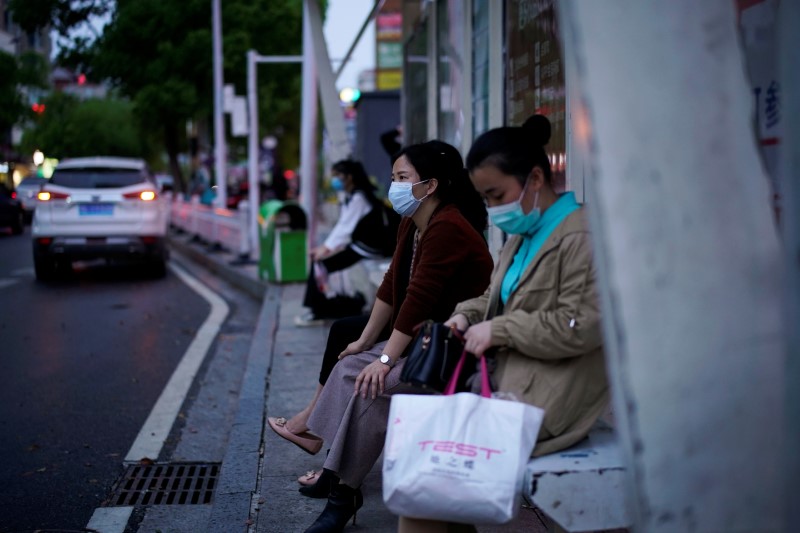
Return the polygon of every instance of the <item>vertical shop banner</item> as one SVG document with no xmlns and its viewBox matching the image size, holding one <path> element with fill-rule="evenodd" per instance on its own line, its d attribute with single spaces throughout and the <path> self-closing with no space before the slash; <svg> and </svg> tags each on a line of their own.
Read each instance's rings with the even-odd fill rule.
<svg viewBox="0 0 800 533">
<path fill-rule="evenodd" d="M 376 86 L 378 90 L 388 90 L 401 88 L 402 82 L 402 63 L 403 59 L 402 40 L 402 14 L 398 11 L 383 11 L 387 8 L 386 4 L 376 16 Z"/>
<path fill-rule="evenodd" d="M 550 160 L 553 173 L 553 183 L 558 193 L 565 189 L 566 163 L 566 95 L 564 71 L 560 44 L 558 40 L 558 23 L 553 0 L 508 0 L 506 12 L 507 58 L 505 83 L 507 96 L 506 123 L 511 126 L 519 126 L 531 115 L 537 113 L 547 116 L 552 125 L 552 135 L 549 143 L 545 148 Z"/>
</svg>

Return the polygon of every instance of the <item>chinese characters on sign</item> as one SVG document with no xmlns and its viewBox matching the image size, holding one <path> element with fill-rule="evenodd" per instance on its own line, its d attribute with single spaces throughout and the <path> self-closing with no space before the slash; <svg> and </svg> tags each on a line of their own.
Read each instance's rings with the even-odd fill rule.
<svg viewBox="0 0 800 533">
<path fill-rule="evenodd" d="M 557 21 L 554 6 L 554 0 L 510 0 L 507 4 L 507 49 L 506 82 L 507 93 L 506 124 L 513 126 L 521 125 L 531 115 L 536 113 L 546 115 L 552 124 L 551 138 L 545 149 L 549 157 L 553 173 L 553 184 L 558 192 L 564 191 L 566 172 L 566 95 L 563 64 L 558 39 Z"/>
</svg>

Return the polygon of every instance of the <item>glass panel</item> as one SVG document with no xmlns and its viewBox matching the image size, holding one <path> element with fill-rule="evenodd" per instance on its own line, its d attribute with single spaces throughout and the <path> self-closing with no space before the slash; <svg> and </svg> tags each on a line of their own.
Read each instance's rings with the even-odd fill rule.
<svg viewBox="0 0 800 533">
<path fill-rule="evenodd" d="M 404 77 L 403 81 L 405 89 L 403 93 L 405 100 L 404 134 L 406 145 L 427 141 L 427 118 L 428 64 L 427 47 L 428 43 L 427 34 L 428 22 L 423 20 L 417 27 L 410 37 L 406 45 Z"/>
<path fill-rule="evenodd" d="M 552 135 L 546 150 L 550 157 L 553 174 L 553 183 L 557 192 L 563 191 L 565 186 L 566 154 L 566 96 L 562 58 L 557 28 L 558 24 L 553 0 L 540 0 L 534 3 L 524 0 L 508 0 L 506 5 L 507 51 L 506 76 L 506 124 L 512 126 L 520 125 L 531 115 L 536 113 L 546 115 L 552 124 Z"/>
<path fill-rule="evenodd" d="M 459 0 L 439 0 L 437 4 L 437 46 L 439 99 L 438 108 L 438 138 L 459 147 L 461 143 L 464 116 L 462 111 L 463 99 L 463 59 L 462 55 L 464 36 L 463 30 L 464 18 L 464 9 L 463 2 Z"/>
<path fill-rule="evenodd" d="M 118 188 L 145 182 L 147 178 L 141 173 L 134 170 L 106 168 L 94 168 L 90 169 L 72 169 L 56 170 L 53 175 L 50 181 L 51 183 L 67 187 L 76 188 Z"/>
<path fill-rule="evenodd" d="M 472 99 L 473 116 L 472 123 L 473 138 L 475 138 L 486 130 L 488 125 L 488 89 L 489 85 L 488 74 L 489 49 L 488 6 L 488 0 L 473 0 L 472 26 L 472 34 L 473 45 L 472 50 L 473 57 L 472 88 Z"/>
</svg>

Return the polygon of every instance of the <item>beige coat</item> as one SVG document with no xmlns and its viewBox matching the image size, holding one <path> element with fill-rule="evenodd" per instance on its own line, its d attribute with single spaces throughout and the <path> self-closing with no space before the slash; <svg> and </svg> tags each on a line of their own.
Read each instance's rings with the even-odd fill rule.
<svg viewBox="0 0 800 533">
<path fill-rule="evenodd" d="M 513 393 L 520 399 L 545 410 L 544 423 L 533 455 L 538 456 L 563 449 L 581 440 L 604 410 L 608 401 L 608 387 L 602 345 L 602 335 L 589 232 L 583 207 L 568 216 L 552 233 L 522 275 L 518 287 L 510 296 L 505 309 L 500 299 L 501 283 L 521 242 L 521 236 L 513 236 L 503 248 L 489 287 L 482 296 L 463 302 L 456 307 L 454 314 L 463 313 L 472 325 L 486 319 L 492 321 L 492 337 L 497 363 L 493 376 L 499 390 Z"/>
</svg>

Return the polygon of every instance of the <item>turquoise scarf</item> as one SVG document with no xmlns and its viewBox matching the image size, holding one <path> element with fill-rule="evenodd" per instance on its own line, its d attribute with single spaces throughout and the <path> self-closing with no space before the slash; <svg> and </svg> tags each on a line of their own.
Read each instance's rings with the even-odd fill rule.
<svg viewBox="0 0 800 533">
<path fill-rule="evenodd" d="M 547 239 L 556 227 L 558 227 L 565 218 L 580 207 L 576 200 L 573 192 L 568 192 L 561 195 L 556 202 L 545 211 L 529 233 L 523 236 L 522 242 L 516 253 L 512 262 L 503 279 L 501 287 L 501 300 L 505 306 L 511 293 L 516 290 L 522 275 Z"/>
</svg>

